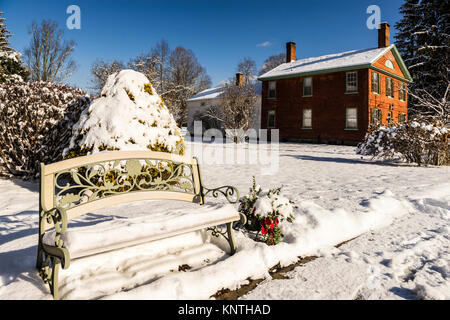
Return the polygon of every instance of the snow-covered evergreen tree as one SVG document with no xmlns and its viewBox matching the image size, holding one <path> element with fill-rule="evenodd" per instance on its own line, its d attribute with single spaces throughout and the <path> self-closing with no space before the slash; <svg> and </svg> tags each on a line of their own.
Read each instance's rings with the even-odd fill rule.
<svg viewBox="0 0 450 320">
<path fill-rule="evenodd" d="M 431 95 L 439 97 L 443 96 L 447 88 L 449 77 L 450 41 L 450 5 L 448 1 L 425 0 L 406 0 L 399 10 L 404 16 L 396 25 L 398 32 L 396 36 L 396 45 L 400 52 L 411 74 L 413 81 L 409 88 L 415 95 L 422 95 L 424 91 Z M 411 111 L 413 111 L 413 115 L 420 114 L 421 110 L 417 100 L 413 98 L 410 102 Z"/>
<path fill-rule="evenodd" d="M 126 151 L 143 151 L 148 150 L 180 154 L 184 154 L 184 143 L 181 132 L 163 100 L 156 92 L 147 78 L 141 73 L 127 69 L 113 74 L 109 76 L 99 98 L 94 100 L 92 104 L 83 111 L 79 121 L 73 128 L 73 135 L 69 147 L 64 152 L 64 156 L 68 158 L 105 151 L 119 150 Z"/>
<path fill-rule="evenodd" d="M 11 48 L 8 39 L 11 35 L 6 27 L 5 23 L 5 18 L 2 17 L 3 13 L 4 12 L 0 12 L 0 82 L 25 81 L 28 79 L 29 73 L 27 69 L 23 65 L 21 61 L 21 54 Z"/>
<path fill-rule="evenodd" d="M 71 128 L 77 122 L 84 107 L 90 103 L 90 99 L 82 90 L 69 87 L 64 85 L 41 82 L 17 82 L 10 83 L 0 83 L 0 173 L 8 175 L 19 176 L 25 178 L 34 178 L 38 176 L 40 162 L 51 163 L 62 159 L 61 153 L 69 144 L 72 132 Z"/>
</svg>

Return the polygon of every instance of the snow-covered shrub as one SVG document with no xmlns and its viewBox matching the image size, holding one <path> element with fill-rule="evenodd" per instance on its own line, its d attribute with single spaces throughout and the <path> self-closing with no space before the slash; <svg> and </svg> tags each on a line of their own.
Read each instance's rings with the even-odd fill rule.
<svg viewBox="0 0 450 320">
<path fill-rule="evenodd" d="M 84 109 L 78 123 L 74 126 L 70 146 L 64 150 L 64 157 L 69 158 L 105 151 L 119 150 L 126 151 L 142 151 L 146 150 L 184 154 L 184 143 L 181 132 L 163 100 L 156 92 L 146 77 L 141 73 L 131 70 L 123 70 L 109 76 L 99 98 L 95 99 L 92 104 Z"/>
<path fill-rule="evenodd" d="M 280 223 L 287 222 L 292 222 L 294 218 L 293 213 L 294 208 L 297 208 L 294 202 L 281 195 L 281 187 L 264 192 L 260 186 L 256 182 L 255 178 L 253 176 L 253 183 L 248 194 L 241 198 L 240 201 L 239 211 L 247 216 L 247 222 L 244 227 L 251 231 L 258 231 L 257 240 L 260 231 L 261 232 L 263 241 L 270 245 L 275 245 L 283 240 L 283 235 L 280 229 Z"/>
<path fill-rule="evenodd" d="M 363 142 L 359 144 L 356 150 L 356 154 L 367 155 L 374 157 L 387 160 L 399 157 L 411 163 L 413 162 L 419 165 L 450 165 L 450 130 L 440 123 L 431 123 L 412 121 L 403 123 L 395 123 L 388 126 L 381 126 L 368 131 Z"/>
<path fill-rule="evenodd" d="M 90 99 L 83 90 L 69 87 L 65 85 L 42 82 L 16 82 L 12 83 L 0 83 L 0 170 L 3 174 L 23 177 L 25 179 L 38 177 L 40 162 L 49 163 L 61 160 L 62 150 L 68 146 L 71 135 L 71 128 L 78 120 L 82 110 L 90 103 Z"/>
</svg>

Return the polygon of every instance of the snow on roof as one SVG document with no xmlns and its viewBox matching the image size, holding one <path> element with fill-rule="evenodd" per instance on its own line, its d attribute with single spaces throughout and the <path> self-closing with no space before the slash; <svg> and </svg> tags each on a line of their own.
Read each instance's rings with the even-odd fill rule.
<svg viewBox="0 0 450 320">
<path fill-rule="evenodd" d="M 210 88 L 202 91 L 195 95 L 186 101 L 195 101 L 204 100 L 215 99 L 220 98 L 222 94 L 225 87 L 224 83 L 223 85 L 214 88 Z M 262 90 L 262 86 L 260 82 L 255 82 L 254 87 L 257 95 L 261 95 Z"/>
<path fill-rule="evenodd" d="M 189 99 L 187 101 L 205 100 L 210 99 L 214 99 L 218 98 L 222 95 L 224 87 L 222 86 L 219 87 L 211 88 L 200 92 Z"/>
<path fill-rule="evenodd" d="M 282 64 L 259 77 L 258 80 L 266 80 L 281 77 L 287 77 L 300 74 L 324 71 L 339 68 L 344 68 L 370 64 L 374 62 L 386 52 L 391 49 L 394 45 L 384 48 L 375 48 L 360 50 L 354 50 L 340 53 L 308 58 Z"/>
</svg>

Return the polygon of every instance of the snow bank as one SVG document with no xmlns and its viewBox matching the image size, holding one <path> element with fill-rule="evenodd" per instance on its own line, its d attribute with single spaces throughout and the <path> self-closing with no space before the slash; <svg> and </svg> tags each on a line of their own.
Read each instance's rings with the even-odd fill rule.
<svg viewBox="0 0 450 320">
<path fill-rule="evenodd" d="M 282 231 L 285 235 L 284 242 L 274 246 L 269 246 L 249 239 L 241 231 L 236 234 L 238 249 L 236 254 L 216 264 L 205 267 L 199 270 L 186 273 L 170 274 L 149 284 L 141 286 L 133 290 L 119 293 L 104 298 L 109 299 L 207 299 L 220 289 L 225 288 L 235 289 L 246 283 L 248 278 L 255 279 L 269 277 L 268 270 L 277 264 L 285 266 L 297 261 L 299 256 L 320 255 L 331 250 L 337 244 L 358 236 L 363 233 L 389 224 L 397 217 L 401 216 L 408 212 L 408 204 L 396 199 L 390 190 L 386 191 L 366 201 L 366 211 L 352 213 L 344 209 L 328 210 L 321 207 L 310 201 L 300 203 L 293 223 L 284 225 Z"/>
</svg>

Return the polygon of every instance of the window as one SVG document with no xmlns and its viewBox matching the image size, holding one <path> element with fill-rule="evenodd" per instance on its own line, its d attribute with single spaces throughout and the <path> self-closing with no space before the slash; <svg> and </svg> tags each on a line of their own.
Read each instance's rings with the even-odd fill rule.
<svg viewBox="0 0 450 320">
<path fill-rule="evenodd" d="M 394 97 L 393 84 L 393 80 L 390 78 L 386 77 L 386 96 L 390 97 Z"/>
<path fill-rule="evenodd" d="M 390 125 L 392 123 L 394 119 L 393 118 L 393 113 L 392 111 L 388 111 L 387 120 L 387 121 Z"/>
<path fill-rule="evenodd" d="M 404 83 L 400 82 L 399 83 L 399 100 L 404 101 L 405 101 L 406 97 L 406 87 Z"/>
<path fill-rule="evenodd" d="M 387 67 L 393 70 L 394 70 L 394 66 L 391 60 L 386 60 L 385 65 Z"/>
<path fill-rule="evenodd" d="M 269 111 L 268 111 L 267 128 L 275 128 L 275 110 L 271 110 Z"/>
<path fill-rule="evenodd" d="M 406 120 L 406 114 L 402 113 L 399 113 L 398 117 L 398 121 L 401 122 L 405 122 Z"/>
<path fill-rule="evenodd" d="M 276 81 L 269 81 L 268 84 L 268 98 L 275 98 L 276 96 Z"/>
<path fill-rule="evenodd" d="M 378 73 L 374 72 L 372 72 L 372 92 L 375 93 L 379 94 L 380 92 L 380 78 Z"/>
<path fill-rule="evenodd" d="M 349 93 L 354 93 L 358 91 L 358 83 L 357 72 L 347 72 L 346 75 L 346 92 Z"/>
<path fill-rule="evenodd" d="M 353 107 L 349 108 L 346 108 L 346 129 L 357 129 L 357 108 Z"/>
<path fill-rule="evenodd" d="M 370 117 L 370 124 L 377 125 L 377 124 L 381 124 L 382 120 L 382 111 L 379 109 L 375 108 L 371 108 Z"/>
<path fill-rule="evenodd" d="M 312 77 L 308 77 L 303 79 L 303 96 L 308 97 L 306 96 L 311 96 L 313 95 L 312 82 Z"/>
<path fill-rule="evenodd" d="M 303 115 L 302 124 L 302 128 L 312 128 L 312 109 L 303 109 Z"/>
</svg>

